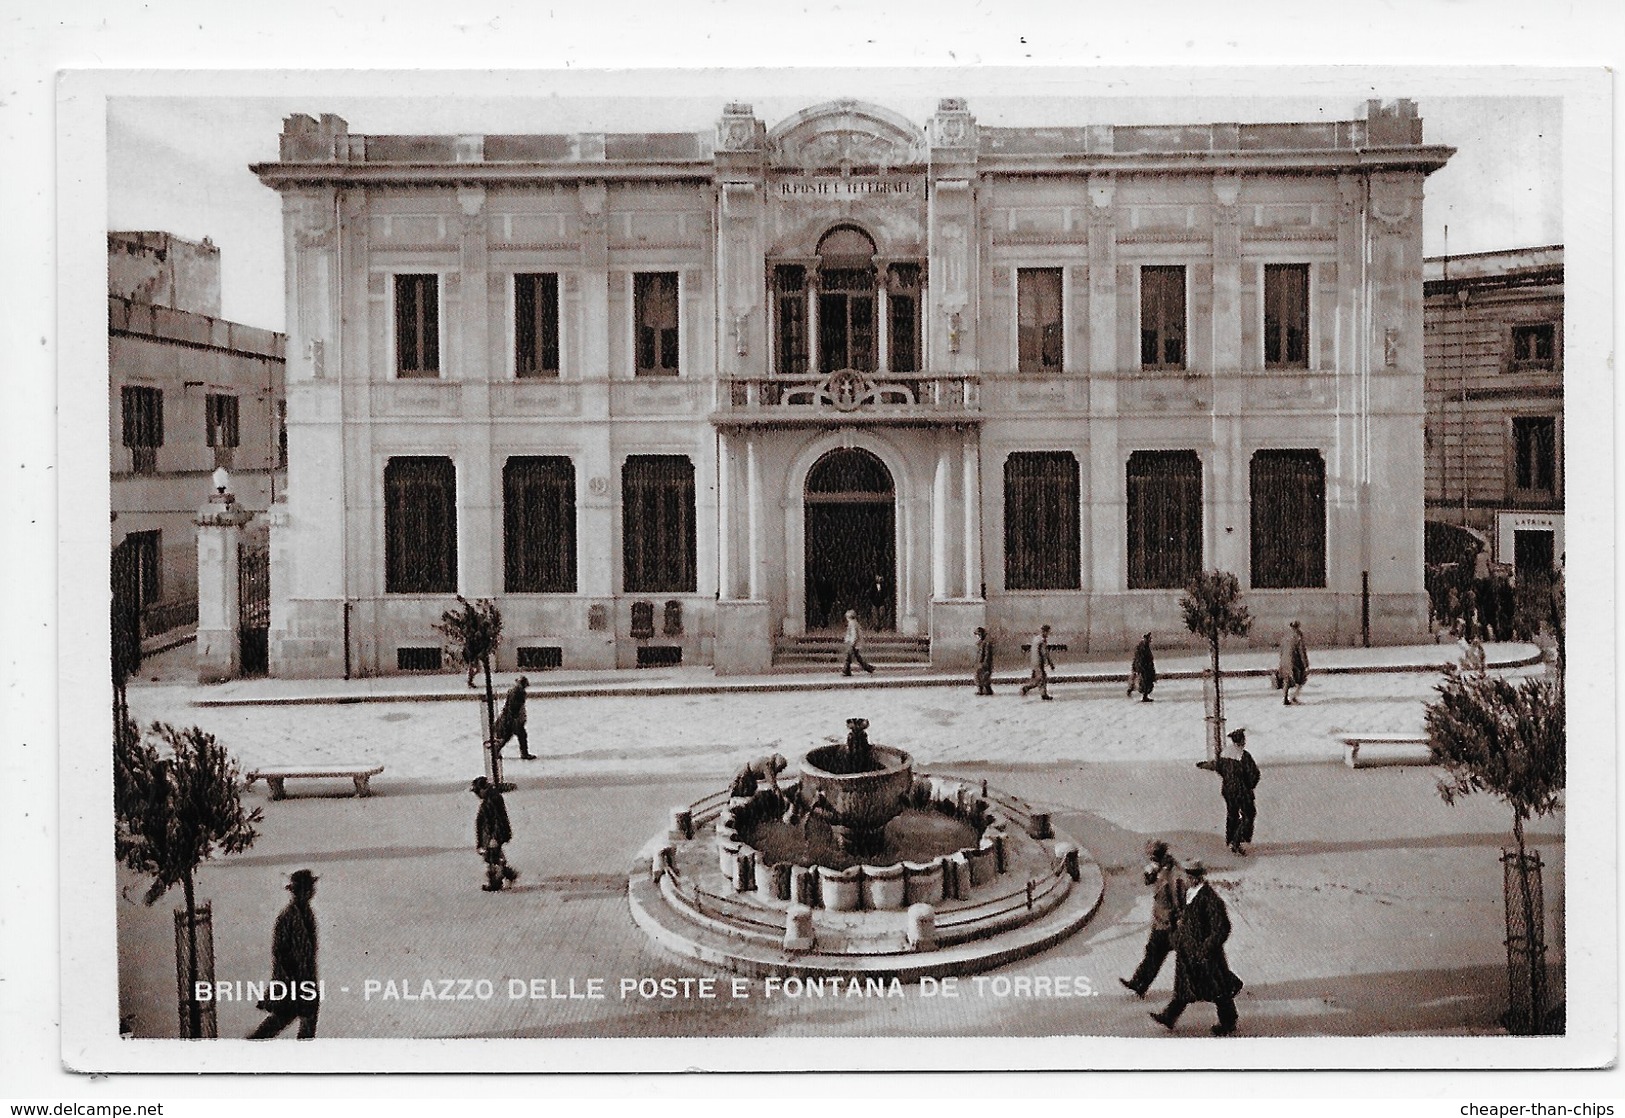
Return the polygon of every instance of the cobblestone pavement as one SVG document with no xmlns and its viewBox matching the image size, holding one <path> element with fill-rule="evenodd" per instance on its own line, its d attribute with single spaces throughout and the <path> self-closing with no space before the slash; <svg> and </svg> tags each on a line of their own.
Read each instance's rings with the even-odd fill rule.
<svg viewBox="0 0 1625 1118">
<path fill-rule="evenodd" d="M 1225 690 L 1231 725 L 1245 725 L 1261 765 L 1258 842 L 1245 860 L 1224 850 L 1217 781 L 1190 763 L 1201 755 L 1203 705 L 1198 681 L 1159 683 L 1153 704 L 1127 700 L 1119 684 L 1063 684 L 1050 703 L 1005 692 L 983 699 L 962 688 L 534 699 L 530 713 L 536 764 L 508 760 L 519 888 L 496 896 L 480 892 L 467 778 L 479 770 L 476 706 L 468 702 L 392 702 L 280 707 L 191 707 L 195 686 L 150 684 L 131 689 L 136 716 L 197 723 L 217 733 L 246 765 L 363 758 L 387 765 L 370 800 L 335 795 L 348 786 L 290 785 L 291 798 L 270 804 L 261 786 L 249 798 L 266 811 L 260 840 L 246 854 L 207 863 L 198 890 L 214 903 L 217 980 L 264 980 L 270 928 L 293 867 L 318 872 L 326 1037 L 613 1037 L 1162 1036 L 1145 1014 L 1168 995 L 1171 962 L 1145 1003 L 1125 994 L 1115 979 L 1132 971 L 1144 942 L 1150 905 L 1137 876 L 1144 841 L 1162 836 L 1183 856 L 1205 858 L 1233 913 L 1232 965 L 1249 983 L 1239 1002 L 1244 1035 L 1335 1036 L 1495 1033 L 1506 994 L 1498 851 L 1510 829 L 1505 806 L 1483 796 L 1445 807 L 1428 768 L 1346 770 L 1336 729 L 1416 731 L 1436 676 L 1421 672 L 1313 678 L 1301 705 L 1287 708 L 1262 679 L 1235 679 Z M 771 997 L 757 980 L 746 998 L 640 995 L 636 980 L 712 977 L 659 954 L 630 920 L 624 878 L 636 849 L 665 826 L 670 808 L 709 794 L 742 758 L 770 747 L 792 753 L 837 732 L 850 715 L 870 717 L 875 740 L 913 750 L 924 768 L 983 778 L 1048 810 L 1097 857 L 1108 875 L 1101 910 L 1079 934 L 948 999 L 910 988 L 896 997 Z M 145 908 L 134 876 L 119 876 L 120 1009 L 138 1036 L 174 1035 L 172 901 Z M 1564 823 L 1560 814 L 1530 828 L 1547 861 L 1548 942 L 1555 990 L 1563 989 Z M 490 980 L 490 998 L 414 1000 L 425 979 Z M 221 1036 L 244 1036 L 260 1019 L 249 1003 L 221 1005 Z M 1043 1064 L 1088 1066 L 1087 1048 L 1044 1048 Z M 1179 1033 L 1206 1036 L 1212 1007 L 1196 1006 Z M 1017 991 L 1058 990 L 1063 977 L 1084 996 L 1027 996 Z M 662 1049 L 648 1049 L 637 1066 L 660 1066 Z M 576 996 L 597 978 L 604 997 Z M 772 1065 L 794 1066 L 778 1048 Z M 735 1048 L 712 1066 L 732 1066 Z"/>
</svg>

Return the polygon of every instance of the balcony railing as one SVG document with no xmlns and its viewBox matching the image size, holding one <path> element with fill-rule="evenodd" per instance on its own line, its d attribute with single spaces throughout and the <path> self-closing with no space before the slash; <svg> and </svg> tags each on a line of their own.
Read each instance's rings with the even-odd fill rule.
<svg viewBox="0 0 1625 1118">
<path fill-rule="evenodd" d="M 848 369 L 827 374 L 723 378 L 718 384 L 718 408 L 713 418 L 722 423 L 850 420 L 860 422 L 925 420 L 962 421 L 980 418 L 979 377 L 965 374 L 929 373 L 870 373 Z"/>
</svg>

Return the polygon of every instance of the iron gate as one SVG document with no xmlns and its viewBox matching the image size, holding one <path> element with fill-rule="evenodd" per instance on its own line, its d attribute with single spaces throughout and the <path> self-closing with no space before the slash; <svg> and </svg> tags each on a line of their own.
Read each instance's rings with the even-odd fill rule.
<svg viewBox="0 0 1625 1118">
<path fill-rule="evenodd" d="M 268 673 L 269 588 L 269 551 L 266 545 L 243 544 L 238 551 L 238 624 L 241 671 L 242 675 L 264 675 Z"/>
</svg>

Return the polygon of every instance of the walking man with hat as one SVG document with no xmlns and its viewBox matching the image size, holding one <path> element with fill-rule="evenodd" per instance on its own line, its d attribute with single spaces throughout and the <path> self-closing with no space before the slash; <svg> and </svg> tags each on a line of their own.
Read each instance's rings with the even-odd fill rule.
<svg viewBox="0 0 1625 1118">
<path fill-rule="evenodd" d="M 1119 983 L 1141 998 L 1145 997 L 1172 948 L 1172 936 L 1186 901 L 1187 883 L 1166 842 L 1155 839 L 1145 845 L 1148 862 L 1143 871 L 1143 882 L 1153 888 L 1152 925 L 1141 963 L 1129 979 L 1119 978 Z"/>
<path fill-rule="evenodd" d="M 527 719 L 526 711 L 528 678 L 521 674 L 507 693 L 503 708 L 493 728 L 493 751 L 499 753 L 511 738 L 517 737 L 520 749 L 520 759 L 533 761 L 536 757 L 529 751 L 526 727 Z"/>
<path fill-rule="evenodd" d="M 318 878 L 307 868 L 293 872 L 286 887 L 293 896 L 276 919 L 273 934 L 272 955 L 273 967 L 272 984 L 267 996 L 257 1006 L 269 1015 L 247 1039 L 268 1039 L 278 1036 L 296 1018 L 300 1021 L 297 1037 L 302 1040 L 315 1038 L 320 1000 L 320 988 L 317 978 L 317 928 L 311 904 Z"/>
<path fill-rule="evenodd" d="M 1043 700 L 1051 700 L 1048 685 L 1049 673 L 1054 667 L 1049 648 L 1049 635 L 1052 628 L 1046 624 L 1041 626 L 1038 634 L 1032 638 L 1030 646 L 1030 660 L 1031 674 L 1029 680 L 1020 686 L 1020 694 L 1024 696 L 1034 689 L 1038 689 Z"/>
<path fill-rule="evenodd" d="M 1225 949 L 1231 928 L 1225 904 L 1206 880 L 1206 867 L 1201 861 L 1185 864 L 1184 873 L 1191 883 L 1184 908 L 1173 930 L 1172 943 L 1176 956 L 1174 996 L 1161 1012 L 1149 1014 L 1152 1019 L 1172 1031 L 1185 1008 L 1194 1001 L 1214 1002 L 1217 1012 L 1217 1023 L 1210 1029 L 1214 1036 L 1233 1034 L 1239 1020 L 1234 998 L 1243 984 L 1229 969 Z"/>
<path fill-rule="evenodd" d="M 511 824 L 502 794 L 484 775 L 474 778 L 470 790 L 481 799 L 476 818 L 476 848 L 484 859 L 486 870 L 486 883 L 481 887 L 485 891 L 500 891 L 506 884 L 516 880 L 520 873 L 507 864 L 503 848 L 512 838 Z"/>
</svg>

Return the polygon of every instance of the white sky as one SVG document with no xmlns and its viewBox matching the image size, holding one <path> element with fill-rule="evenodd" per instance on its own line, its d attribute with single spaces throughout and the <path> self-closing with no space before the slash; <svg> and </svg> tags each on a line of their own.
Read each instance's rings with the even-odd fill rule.
<svg viewBox="0 0 1625 1118">
<path fill-rule="evenodd" d="M 874 101 L 923 125 L 940 96 L 964 95 L 981 124 L 1007 126 L 1362 119 L 1365 98 L 1410 96 L 1419 101 L 1425 141 L 1455 147 L 1458 154 L 1426 183 L 1425 242 L 1428 255 L 1450 253 L 1562 243 L 1562 99 L 1491 77 L 1448 85 L 1485 94 L 1427 93 L 1438 79 L 1391 76 L 1379 81 L 1345 80 L 1329 69 L 1287 82 L 1268 74 L 1171 78 L 1138 74 L 1118 78 L 1026 71 L 948 71 L 729 71 L 572 74 L 559 73 L 410 76 L 352 75 L 342 83 L 294 73 L 274 75 L 262 85 L 281 88 L 272 96 L 130 96 L 109 98 L 107 148 L 109 228 L 165 230 L 195 240 L 209 235 L 222 251 L 224 317 L 275 330 L 284 328 L 280 202 L 247 168 L 253 162 L 275 160 L 283 116 L 337 112 L 356 133 L 462 133 L 709 130 L 728 100 L 748 100 L 768 126 L 805 107 L 842 96 Z M 448 96 L 378 96 L 427 86 L 443 86 Z M 1280 96 L 1282 88 L 1314 90 L 1314 96 Z M 482 87 L 482 96 L 455 96 L 472 85 Z M 668 92 L 650 98 L 651 85 Z"/>
</svg>

